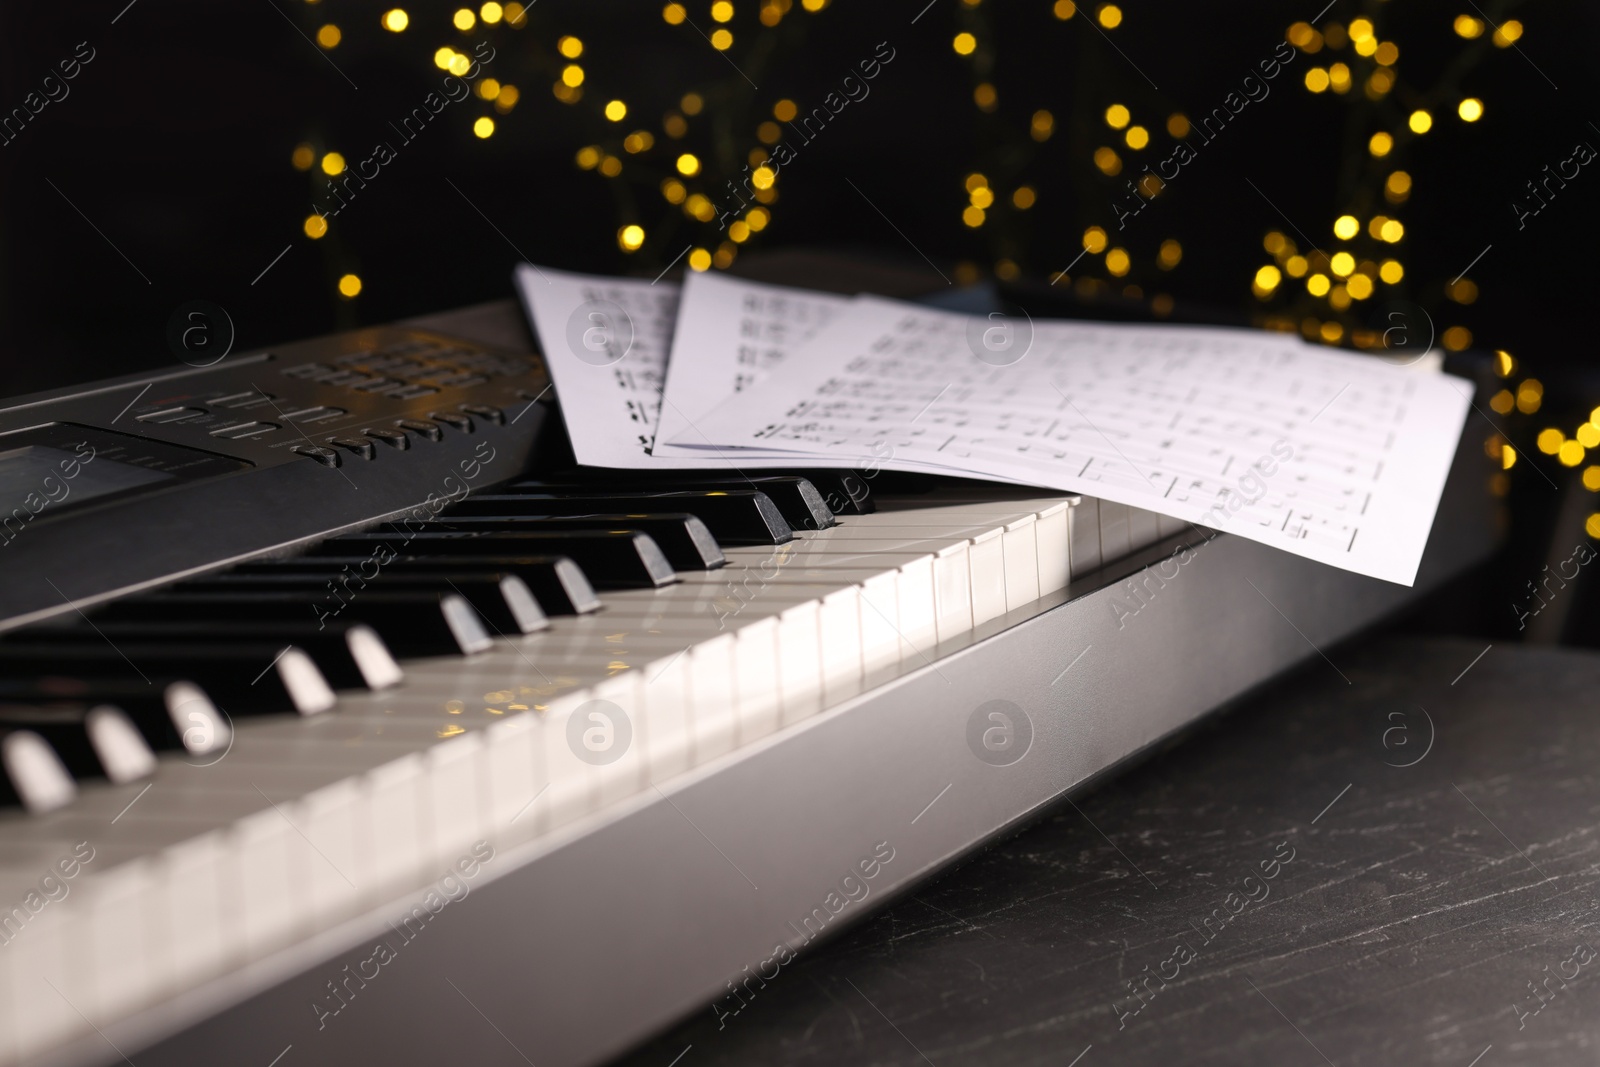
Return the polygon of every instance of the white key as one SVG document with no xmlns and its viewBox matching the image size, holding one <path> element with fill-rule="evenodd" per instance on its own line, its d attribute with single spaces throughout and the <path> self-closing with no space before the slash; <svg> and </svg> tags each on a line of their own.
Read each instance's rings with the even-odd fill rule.
<svg viewBox="0 0 1600 1067">
<path fill-rule="evenodd" d="M 1065 501 L 1039 511 L 1036 528 L 1039 592 L 1041 596 L 1064 589 L 1069 582 L 1071 550 L 1069 516 L 1073 506 L 1070 502 Z"/>
<path fill-rule="evenodd" d="M 898 629 L 898 575 L 894 571 L 867 579 L 861 583 L 861 609 L 862 659 L 866 685 L 869 689 L 892 674 L 900 659 L 900 637 Z"/>
<path fill-rule="evenodd" d="M 863 688 L 863 647 L 861 633 L 861 611 L 867 610 L 861 602 L 862 591 L 859 587 L 851 586 L 826 595 L 819 602 L 819 624 L 821 643 L 822 675 L 824 706 L 831 706 L 860 693 Z"/>
<path fill-rule="evenodd" d="M 519 838 L 530 835 L 541 825 L 539 793 L 548 780 L 544 775 L 544 723 L 537 712 L 515 713 L 484 730 L 489 794 L 489 823 L 498 835 L 510 829 Z"/>
<path fill-rule="evenodd" d="M 947 546 L 935 554 L 932 565 L 935 603 L 935 622 L 937 639 L 941 641 L 950 639 L 970 630 L 973 624 L 972 593 L 969 554 L 971 542 L 963 540 L 959 543 Z"/>
<path fill-rule="evenodd" d="M 1131 546 L 1129 506 L 1102 500 L 1100 506 L 1101 555 L 1103 563 L 1110 563 L 1130 553 Z"/>
<path fill-rule="evenodd" d="M 365 871 L 370 867 L 364 854 L 368 835 L 365 828 L 366 798 L 357 779 L 346 779 L 307 794 L 302 800 L 288 808 L 313 852 L 305 857 L 306 885 L 311 913 L 320 928 L 353 915 L 362 902 L 377 903 L 370 894 L 363 895 L 363 890 L 372 887 Z"/>
<path fill-rule="evenodd" d="M 973 624 L 977 626 L 1006 613 L 1006 588 L 1003 543 L 1003 530 L 996 529 L 975 537 L 968 551 Z"/>
<path fill-rule="evenodd" d="M 1004 559 L 1006 600 L 1007 610 L 1015 610 L 1039 598 L 1038 559 L 1035 516 L 1030 515 L 1006 525 L 1002 545 Z"/>
<path fill-rule="evenodd" d="M 432 828 L 432 859 L 435 864 L 450 864 L 474 841 L 482 839 L 489 830 L 483 823 L 478 784 L 484 777 L 483 740 L 478 732 L 453 737 L 428 749 L 426 765 L 427 789 L 425 795 L 430 806 L 429 821 Z"/>
<path fill-rule="evenodd" d="M 694 758 L 697 765 L 732 750 L 735 742 L 734 665 L 735 646 L 732 633 L 724 633 L 697 644 L 684 654 L 690 669 L 688 689 L 694 724 Z"/>
<path fill-rule="evenodd" d="M 901 638 L 900 653 L 902 662 L 912 666 L 931 662 L 937 641 L 936 604 L 933 569 L 934 557 L 930 555 L 902 566 L 897 573 L 897 612 L 896 623 Z"/>
<path fill-rule="evenodd" d="M 594 698 L 611 702 L 627 716 L 626 726 L 619 722 L 610 723 L 610 745 L 594 750 L 594 758 L 601 760 L 597 773 L 600 803 L 604 805 L 637 793 L 644 785 L 643 771 L 650 728 L 648 717 L 639 693 L 643 680 L 638 670 L 628 670 L 594 687 Z"/>
<path fill-rule="evenodd" d="M 163 992 L 168 982 L 162 967 L 168 959 L 164 923 L 152 922 L 160 881 L 156 865 L 147 858 L 93 874 L 77 891 L 78 931 L 81 936 L 76 951 L 85 955 L 95 990 L 95 1010 L 105 1019 L 116 1019 L 134 1010 Z"/>
<path fill-rule="evenodd" d="M 230 840 L 240 895 L 241 933 L 245 953 L 249 959 L 260 959 L 284 942 L 296 929 L 309 926 L 303 889 L 307 864 L 303 863 L 306 846 L 279 811 L 269 807 L 234 823 Z"/>
<path fill-rule="evenodd" d="M 785 725 L 799 721 L 819 712 L 822 707 L 822 658 L 819 622 L 820 604 L 813 599 L 789 608 L 778 617 L 777 651 L 782 720 Z"/>
<path fill-rule="evenodd" d="M 228 844 L 221 830 L 200 835 L 166 850 L 163 855 L 164 876 L 161 897 L 174 983 L 181 988 L 197 986 L 241 962 L 228 948 L 239 925 L 237 914 L 239 899 L 226 861 Z"/>
<path fill-rule="evenodd" d="M 430 836 L 422 823 L 425 800 L 424 758 L 420 753 L 413 753 L 372 770 L 366 776 L 371 846 L 367 856 L 374 888 L 381 900 L 409 889 L 415 872 L 431 852 Z"/>
<path fill-rule="evenodd" d="M 17 1044 L 18 1032 L 23 1024 L 16 1016 L 16 982 L 22 977 L 15 972 L 15 957 L 10 953 L 0 949 L 0 1065 L 17 1063 L 20 1057 Z"/>
<path fill-rule="evenodd" d="M 673 653 L 639 667 L 642 678 L 639 690 L 643 717 L 649 721 L 644 744 L 644 773 L 647 781 L 663 781 L 692 767 L 694 733 L 693 718 L 688 699 L 688 681 L 690 670 L 685 654 Z"/>
<path fill-rule="evenodd" d="M 1136 550 L 1154 543 L 1160 539 L 1158 516 L 1153 512 L 1144 509 L 1129 507 L 1129 526 L 1130 548 Z"/>
<path fill-rule="evenodd" d="M 586 689 L 560 695 L 551 701 L 546 716 L 546 737 L 545 755 L 549 786 L 539 803 L 545 804 L 550 826 L 562 826 L 593 810 L 598 802 L 598 776 L 596 765 L 579 756 L 578 751 L 605 744 L 608 727 L 614 732 L 613 714 L 605 706 L 591 703 L 595 699 L 592 690 Z"/>
<path fill-rule="evenodd" d="M 24 1062 L 64 1040 L 87 1031 L 77 1010 L 91 1012 L 95 1009 L 88 990 L 70 980 L 74 970 L 69 959 L 71 923 L 67 909 L 53 904 L 32 917 L 23 933 L 1 950 L 12 957 L 14 1012 L 19 1059 Z"/>
<path fill-rule="evenodd" d="M 738 712 L 737 744 L 742 745 L 775 731 L 779 725 L 781 710 L 778 686 L 777 623 L 773 617 L 754 620 L 735 632 L 734 666 L 736 671 L 735 690 Z"/>
</svg>

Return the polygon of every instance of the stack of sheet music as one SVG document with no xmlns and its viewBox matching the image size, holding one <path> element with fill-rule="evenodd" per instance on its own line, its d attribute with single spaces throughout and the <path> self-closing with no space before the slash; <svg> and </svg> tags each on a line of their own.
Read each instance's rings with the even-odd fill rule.
<svg viewBox="0 0 1600 1067">
<path fill-rule="evenodd" d="M 691 273 L 685 283 L 593 277 L 522 265 L 516 282 L 547 359 L 578 462 L 610 468 L 840 468 L 934 472 L 1080 492 L 1228 531 L 1360 574 L 1412 585 L 1471 400 L 1471 383 L 1440 373 L 1438 359 L 1392 361 L 1305 344 L 1293 335 L 1208 327 L 1140 326 L 955 313 L 864 295 L 853 298 L 749 282 L 716 273 Z"/>
</svg>

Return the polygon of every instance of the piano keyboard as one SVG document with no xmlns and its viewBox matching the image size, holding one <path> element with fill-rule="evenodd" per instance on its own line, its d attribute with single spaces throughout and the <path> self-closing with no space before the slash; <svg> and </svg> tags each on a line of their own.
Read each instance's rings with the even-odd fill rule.
<svg viewBox="0 0 1600 1067">
<path fill-rule="evenodd" d="M 543 940 L 516 959 L 547 970 L 501 989 L 541 1004 L 535 1024 L 483 1008 L 498 1029 L 544 1034 L 537 1063 L 593 1063 L 677 1016 L 766 948 L 838 872 L 766 857 L 735 841 L 757 768 L 797 759 L 813 779 L 836 759 L 806 749 L 851 721 L 870 732 L 887 696 L 938 683 L 1009 690 L 1005 676 L 970 667 L 1004 640 L 1094 599 L 1102 627 L 1106 594 L 1196 532 L 1162 517 L 1091 499 L 927 478 L 684 476 L 648 482 L 613 473 L 553 472 L 477 488 L 431 519 L 388 509 L 344 532 L 73 605 L 0 638 L 0 1063 L 112 1063 L 142 1049 L 138 1063 L 274 1057 L 286 1045 L 299 1062 L 348 1062 L 376 1042 L 427 1042 L 406 1015 L 450 993 L 423 962 L 359 996 L 343 963 L 370 956 L 375 937 L 416 958 L 470 943 L 465 933 L 412 944 L 403 918 L 421 906 L 455 924 L 494 914 L 501 938 Z M 1050 722 L 1036 721 L 1038 754 L 1022 794 L 990 784 L 981 818 L 934 832 L 913 807 L 898 821 L 902 858 L 892 879 L 903 884 L 1306 652 L 1272 630 L 1260 662 L 1228 671 L 1148 720 L 1103 729 L 1084 718 L 1066 778 L 1049 771 Z M 561 930 L 587 893 L 609 900 L 637 883 L 630 906 L 607 913 L 588 954 L 627 960 L 630 946 L 660 936 L 648 909 L 682 910 L 686 928 L 670 962 L 653 959 L 654 984 L 612 1006 L 601 1028 L 562 996 L 600 996 Z M 1222 537 L 1207 552 L 1245 554 L 1263 584 L 1287 573 L 1311 597 L 1369 582 Z M 671 854 L 631 876 L 583 849 L 660 849 L 659 814 L 673 819 L 675 852 L 716 849 L 676 868 Z M 1171 619 L 1192 617 L 1194 597 L 1224 598 L 1212 571 L 1126 645 L 1130 656 L 1172 636 Z M 530 871 L 558 880 L 574 870 L 591 886 L 550 915 L 527 907 L 545 888 L 507 897 Z M 1064 696 L 1079 647 L 1051 644 L 1014 673 Z M 921 752 L 915 729 L 900 730 L 907 751 L 879 753 L 904 781 L 950 757 Z M 1386 593 L 1306 628 L 1328 640 L 1398 602 Z M 807 795 L 819 819 L 837 828 L 878 813 L 844 805 L 851 787 L 835 783 L 838 804 Z M 778 834 L 800 853 L 871 848 L 840 828 L 826 844 Z M 482 901 L 435 912 L 441 885 Z M 930 832 L 948 835 L 918 860 L 907 837 Z M 412 432 L 419 440 L 460 431 L 442 417 Z M 768 775 L 774 796 L 800 780 Z M 924 704 L 927 727 L 950 714 Z M 479 1049 L 508 1063 L 505 1046 Z"/>
</svg>

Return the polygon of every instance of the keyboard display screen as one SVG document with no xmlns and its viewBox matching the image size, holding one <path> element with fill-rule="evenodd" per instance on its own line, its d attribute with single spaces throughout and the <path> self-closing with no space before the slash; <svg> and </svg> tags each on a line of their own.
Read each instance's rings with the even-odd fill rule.
<svg viewBox="0 0 1600 1067">
<path fill-rule="evenodd" d="M 10 515 L 19 510 L 30 513 L 70 502 L 75 503 L 140 486 L 170 480 L 173 474 L 118 462 L 87 450 L 78 452 L 46 445 L 29 445 L 0 453 L 0 516 Z"/>
</svg>

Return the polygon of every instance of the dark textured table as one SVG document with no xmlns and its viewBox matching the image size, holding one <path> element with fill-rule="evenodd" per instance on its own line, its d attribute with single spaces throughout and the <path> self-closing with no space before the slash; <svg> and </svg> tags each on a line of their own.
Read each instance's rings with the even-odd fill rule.
<svg viewBox="0 0 1600 1067">
<path fill-rule="evenodd" d="M 834 938 L 807 948 L 763 985 L 759 979 L 621 1061 L 651 1067 L 786 1063 L 959 1065 L 1386 1064 L 1594 1064 L 1600 1057 L 1600 780 L 1600 656 L 1561 650 L 1382 636 L 1328 653 L 1152 758 Z"/>
</svg>

